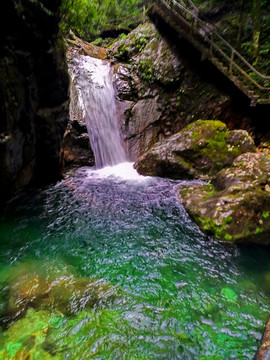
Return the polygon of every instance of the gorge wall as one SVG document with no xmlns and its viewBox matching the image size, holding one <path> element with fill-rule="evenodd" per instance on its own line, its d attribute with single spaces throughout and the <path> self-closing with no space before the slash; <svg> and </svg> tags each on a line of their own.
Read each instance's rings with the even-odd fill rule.
<svg viewBox="0 0 270 360">
<path fill-rule="evenodd" d="M 59 36 L 59 8 L 62 0 L 45 0 L 41 3 L 22 0 L 6 0 L 5 5 L 5 10 L 0 13 L 0 38 L 1 43 L 0 72 L 0 199 L 5 199 L 14 191 L 27 184 L 34 178 L 38 180 L 46 181 L 58 178 L 60 171 L 60 144 L 66 127 L 68 116 L 68 89 L 69 79 L 67 74 L 64 45 Z"/>
<path fill-rule="evenodd" d="M 259 106 L 255 108 L 249 107 L 249 100 L 207 61 L 202 62 L 198 53 L 187 43 L 176 38 L 174 34 L 163 26 L 159 27 L 163 34 L 161 36 L 153 24 L 144 24 L 133 31 L 124 39 L 116 43 L 110 51 L 111 55 L 118 62 L 115 66 L 115 82 L 120 112 L 122 116 L 122 130 L 128 150 L 133 160 L 146 151 L 157 142 L 179 131 L 190 123 L 199 119 L 218 119 L 226 123 L 229 129 L 241 128 L 247 130 L 256 137 L 259 143 L 262 134 L 270 130 L 267 119 L 270 112 Z"/>
</svg>

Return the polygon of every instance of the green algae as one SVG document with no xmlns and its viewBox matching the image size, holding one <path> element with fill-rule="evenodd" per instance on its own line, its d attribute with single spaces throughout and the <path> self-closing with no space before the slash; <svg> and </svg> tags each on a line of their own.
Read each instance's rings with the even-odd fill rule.
<svg viewBox="0 0 270 360">
<path fill-rule="evenodd" d="M 230 288 L 226 287 L 221 290 L 221 295 L 223 295 L 227 300 L 232 301 L 236 301 L 238 297 L 238 295 Z"/>
<path fill-rule="evenodd" d="M 45 342 L 49 330 L 53 323 L 60 320 L 60 318 L 56 318 L 44 311 L 40 311 L 36 312 L 30 309 L 24 318 L 13 324 L 7 331 L 3 333 L 3 336 L 0 341 L 1 350 L 0 351 L 0 358 L 3 359 L 39 359 L 61 359 L 61 356 L 53 356 L 43 349 Z"/>
</svg>

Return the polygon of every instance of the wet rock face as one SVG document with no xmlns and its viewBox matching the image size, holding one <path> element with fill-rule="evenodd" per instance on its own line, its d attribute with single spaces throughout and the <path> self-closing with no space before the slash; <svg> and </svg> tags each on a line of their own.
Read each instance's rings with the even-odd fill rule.
<svg viewBox="0 0 270 360">
<path fill-rule="evenodd" d="M 198 224 L 202 230 L 214 236 L 219 239 L 239 243 L 246 242 L 269 245 L 270 241 L 270 181 L 269 177 L 270 165 L 270 158 L 264 155 L 253 153 L 246 153 L 237 157 L 233 162 L 232 166 L 219 172 L 216 177 L 212 180 L 212 184 L 202 185 L 196 185 L 184 187 L 180 190 L 181 199 L 185 207 Z"/>
<path fill-rule="evenodd" d="M 180 129 L 180 123 L 176 123 L 180 118 L 175 108 L 170 108 L 168 97 L 165 93 L 165 88 L 174 88 L 179 79 L 182 65 L 165 41 L 160 37 L 153 24 L 145 24 L 134 30 L 126 39 L 115 44 L 110 52 L 119 62 L 115 67 L 115 85 L 118 102 L 118 108 L 121 121 L 121 127 L 124 138 L 130 157 L 134 160 L 152 145 L 165 136 L 171 135 L 174 131 L 171 131 L 172 125 L 174 129 Z"/>
<path fill-rule="evenodd" d="M 199 120 L 189 125 L 184 129 L 167 139 L 157 143 L 147 152 L 138 158 L 135 167 L 141 174 L 146 175 L 175 178 L 173 179 L 184 179 L 199 178 L 204 180 L 209 179 L 215 175 L 218 171 L 232 163 L 235 157 L 247 151 L 255 151 L 254 142 L 245 130 L 237 130 L 229 131 L 224 123 L 217 121 L 209 121 Z"/>
<path fill-rule="evenodd" d="M 115 44 L 109 52 L 116 62 L 115 69 L 115 84 L 118 101 L 119 114 L 121 115 L 122 131 L 131 158 L 135 160 L 157 142 L 178 132 L 190 123 L 199 119 L 218 119 L 226 123 L 230 124 L 230 128 L 239 127 L 248 122 L 247 118 L 232 105 L 233 100 L 228 94 L 206 79 L 197 68 L 192 65 L 186 56 L 187 49 L 177 49 L 167 43 L 165 38 L 160 36 L 153 24 L 144 24 L 133 31 L 126 38 Z"/>
<path fill-rule="evenodd" d="M 84 112 L 79 100 L 78 95 L 75 84 L 71 80 L 70 87 L 70 95 L 69 118 L 67 128 L 65 132 L 64 137 L 62 144 L 61 151 L 61 155 L 64 166 L 73 165 L 93 166 L 95 163 L 94 155 L 90 145 L 88 133 L 84 116 Z"/>
<path fill-rule="evenodd" d="M 68 106 L 68 78 L 65 59 L 65 48 L 58 36 L 58 27 L 59 19 L 57 15 L 61 0 L 44 0 L 41 5 L 37 2 L 6 0 L 5 5 L 5 11 L 1 11 L 0 20 L 1 55 L 0 60 L 0 115 L 1 119 L 0 130 L 0 199 L 4 198 L 17 189 L 25 185 L 34 177 L 47 181 L 54 179 L 59 176 L 60 166 L 60 144 L 66 127 Z"/>
</svg>

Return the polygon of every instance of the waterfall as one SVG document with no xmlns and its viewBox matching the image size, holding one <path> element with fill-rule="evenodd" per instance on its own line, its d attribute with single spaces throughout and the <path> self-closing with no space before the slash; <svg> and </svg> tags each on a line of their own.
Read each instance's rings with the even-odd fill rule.
<svg viewBox="0 0 270 360">
<path fill-rule="evenodd" d="M 124 149 L 121 143 L 116 112 L 115 98 L 112 80 L 110 64 L 98 59 L 87 56 L 81 56 L 75 59 L 71 71 L 71 78 L 77 90 L 79 105 L 82 109 L 88 132 L 91 146 L 95 159 L 96 167 L 99 168 L 110 165 L 115 165 L 127 161 Z"/>
</svg>

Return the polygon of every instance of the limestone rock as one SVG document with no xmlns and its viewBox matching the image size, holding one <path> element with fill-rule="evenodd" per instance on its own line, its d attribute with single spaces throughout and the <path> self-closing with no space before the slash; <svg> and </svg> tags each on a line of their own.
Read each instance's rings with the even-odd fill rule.
<svg viewBox="0 0 270 360">
<path fill-rule="evenodd" d="M 243 130 L 228 131 L 226 125 L 219 121 L 211 121 L 199 120 L 187 126 L 185 129 L 163 141 L 156 144 L 147 152 L 140 157 L 134 165 L 140 174 L 153 176 L 168 177 L 176 179 L 186 179 L 195 178 L 208 179 L 212 177 L 223 168 L 230 165 L 237 156 L 246 151 L 255 151 L 254 142 L 247 132 Z"/>
<path fill-rule="evenodd" d="M 230 168 L 220 171 L 213 180 L 211 184 L 186 186 L 180 189 L 180 197 L 186 209 L 199 225 L 202 230 L 220 239 L 232 242 L 240 243 L 244 242 L 268 245 L 270 242 L 270 182 L 269 174 L 270 170 L 270 158 L 261 154 L 251 153 L 246 153 L 237 157 Z"/>
</svg>

